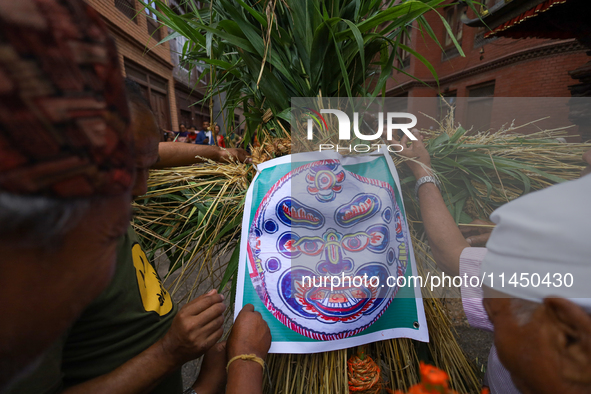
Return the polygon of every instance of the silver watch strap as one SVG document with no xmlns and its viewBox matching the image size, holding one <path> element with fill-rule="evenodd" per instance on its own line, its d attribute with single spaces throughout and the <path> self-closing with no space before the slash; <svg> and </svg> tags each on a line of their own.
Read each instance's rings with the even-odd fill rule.
<svg viewBox="0 0 591 394">
<path fill-rule="evenodd" d="M 423 176 L 416 181 L 415 188 L 415 197 L 418 201 L 419 198 L 418 193 L 419 188 L 424 184 L 427 183 L 432 183 L 436 185 L 440 190 L 441 192 L 441 187 L 439 182 L 435 177 L 431 176 Z"/>
<path fill-rule="evenodd" d="M 197 394 L 194 389 L 190 387 L 191 388 L 186 389 L 183 393 L 184 394 Z"/>
</svg>

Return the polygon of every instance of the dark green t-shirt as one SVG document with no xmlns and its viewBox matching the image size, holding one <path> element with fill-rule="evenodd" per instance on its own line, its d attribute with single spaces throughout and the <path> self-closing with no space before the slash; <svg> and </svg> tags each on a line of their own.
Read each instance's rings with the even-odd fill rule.
<svg viewBox="0 0 591 394">
<path fill-rule="evenodd" d="M 136 234 L 130 225 L 127 234 L 119 241 L 116 272 L 111 282 L 101 295 L 88 306 L 71 328 L 63 346 L 54 345 L 35 372 L 12 389 L 10 393 L 53 393 L 64 387 L 72 386 L 108 373 L 137 355 L 159 340 L 168 330 L 177 311 L 177 306 L 173 303 L 169 293 L 164 288 L 154 268 L 143 253 Z M 152 393 L 182 393 L 182 381 L 179 369 L 160 383 Z M 62 360 L 61 371 L 56 366 L 58 359 Z"/>
</svg>

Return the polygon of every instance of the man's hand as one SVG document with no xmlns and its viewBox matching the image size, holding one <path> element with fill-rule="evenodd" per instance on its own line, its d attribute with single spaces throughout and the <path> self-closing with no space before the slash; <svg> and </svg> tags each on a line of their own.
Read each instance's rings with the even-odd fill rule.
<svg viewBox="0 0 591 394">
<path fill-rule="evenodd" d="M 241 163 L 251 163 L 252 160 L 248 154 L 244 149 L 240 148 L 220 148 L 220 158 L 216 161 L 223 162 L 237 161 Z"/>
<path fill-rule="evenodd" d="M 469 224 L 477 226 L 461 226 L 460 230 L 468 243 L 469 243 L 471 247 L 484 247 L 489 239 L 494 223 L 484 220 L 476 219 Z"/>
<path fill-rule="evenodd" d="M 223 324 L 224 320 L 223 313 L 226 307 L 223 303 L 223 296 L 213 290 L 208 293 L 197 298 L 182 307 L 175 317 L 169 330 L 164 337 L 160 340 L 164 355 L 172 362 L 179 366 L 202 355 L 218 341 L 223 336 Z"/>
<path fill-rule="evenodd" d="M 432 175 L 431 170 L 431 162 L 429 154 L 424 144 L 422 136 L 417 129 L 413 129 L 412 132 L 417 139 L 416 141 L 413 141 L 405 134 L 400 141 L 395 141 L 393 142 L 403 146 L 405 148 L 397 154 L 406 158 L 412 159 L 405 162 L 418 180 L 420 177 Z"/>
<path fill-rule="evenodd" d="M 250 354 L 254 354 L 264 360 L 265 359 L 271 344 L 271 336 L 269 328 L 259 312 L 254 312 L 254 305 L 248 304 L 243 307 L 235 321 L 229 338 L 227 342 L 227 356 L 229 360 L 239 355 Z M 262 393 L 262 387 L 263 369 L 256 363 L 252 361 L 238 359 L 230 365 L 228 373 L 228 382 L 226 390 L 226 394 L 258 394 Z"/>
<path fill-rule="evenodd" d="M 271 344 L 271 335 L 270 330 L 267 324 L 263 319 L 260 313 L 255 311 L 253 304 L 246 304 L 243 308 L 236 319 L 229 338 L 227 342 L 227 356 L 229 360 L 236 356 L 246 354 L 253 354 L 265 360 Z"/>
</svg>

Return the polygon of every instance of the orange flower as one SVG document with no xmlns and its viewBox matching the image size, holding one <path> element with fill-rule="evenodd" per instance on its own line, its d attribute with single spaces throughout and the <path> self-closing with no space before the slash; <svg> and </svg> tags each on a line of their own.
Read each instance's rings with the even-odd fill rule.
<svg viewBox="0 0 591 394">
<path fill-rule="evenodd" d="M 420 364 L 420 372 L 423 382 L 429 385 L 438 385 L 444 388 L 448 388 L 448 383 L 449 377 L 447 373 L 433 366 L 425 364 L 422 361 Z"/>
<path fill-rule="evenodd" d="M 439 392 L 437 391 L 428 390 L 421 384 L 416 384 L 409 389 L 408 394 L 439 394 Z"/>
<path fill-rule="evenodd" d="M 490 392 L 489 388 L 486 387 L 482 389 L 481 394 L 490 394 Z"/>
</svg>

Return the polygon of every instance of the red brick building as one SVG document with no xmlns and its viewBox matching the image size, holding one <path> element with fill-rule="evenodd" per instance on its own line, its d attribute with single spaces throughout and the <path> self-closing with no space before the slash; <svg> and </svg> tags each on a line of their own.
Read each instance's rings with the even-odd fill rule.
<svg viewBox="0 0 591 394">
<path fill-rule="evenodd" d="M 409 45 L 428 60 L 435 68 L 439 81 L 439 86 L 427 67 L 416 58 L 400 50 L 397 65 L 406 72 L 425 82 L 427 86 L 398 71 L 394 71 L 392 77 L 387 86 L 387 97 L 436 97 L 441 95 L 453 102 L 455 97 L 465 97 L 475 100 L 481 98 L 482 107 L 491 106 L 492 97 L 571 97 L 570 86 L 578 82 L 569 75 L 569 71 L 575 70 L 589 61 L 585 47 L 575 40 L 539 39 L 483 38 L 488 29 L 468 27 L 462 22 L 478 16 L 467 6 L 455 3 L 438 11 L 447 20 L 457 41 L 461 46 L 466 57 L 460 55 L 439 16 L 433 11 L 425 16 L 441 44 L 442 48 L 428 36 L 416 29 L 416 22 L 411 31 Z M 460 122 L 471 124 L 469 117 L 476 118 L 483 116 L 481 112 L 464 109 L 456 116 Z M 567 102 L 552 126 L 569 125 Z M 492 7 L 505 0 L 487 0 L 488 7 Z M 487 117 L 497 119 L 490 108 Z M 578 132 L 575 127 L 568 132 L 576 136 Z M 500 125 L 490 124 L 494 128 Z"/>
<path fill-rule="evenodd" d="M 465 53 L 465 57 L 460 56 L 449 37 L 439 16 L 434 12 L 426 13 L 426 18 L 436 34 L 443 48 L 442 50 L 432 39 L 413 28 L 410 40 L 411 47 L 424 56 L 434 67 L 439 78 L 439 87 L 428 69 L 417 59 L 411 56 L 404 71 L 426 82 L 429 88 L 400 72 L 395 71 L 387 87 L 387 96 L 434 97 L 440 93 L 460 97 L 468 97 L 486 94 L 498 97 L 570 97 L 568 86 L 575 83 L 568 72 L 586 63 L 589 59 L 585 52 L 587 50 L 575 40 L 526 39 L 495 38 L 484 39 L 485 28 L 472 28 L 464 25 L 461 19 L 464 14 L 469 18 L 475 18 L 474 12 L 465 5 L 453 5 L 440 11 L 451 25 L 457 40 Z M 490 7 L 500 0 L 488 0 Z M 399 65 L 405 65 L 399 61 Z"/>
<path fill-rule="evenodd" d="M 156 45 L 163 37 L 164 31 L 153 17 L 147 14 L 137 0 L 87 0 L 87 2 L 103 16 L 112 35 L 116 41 L 121 65 L 124 75 L 138 82 L 149 101 L 161 127 L 165 129 L 176 129 L 178 120 L 172 71 L 174 66 L 171 60 L 169 43 L 157 46 Z"/>
<path fill-rule="evenodd" d="M 207 81 L 196 83 L 201 71 L 198 67 L 191 69 L 180 61 L 180 55 L 184 41 L 180 38 L 173 39 L 161 45 L 156 44 L 170 33 L 168 29 L 160 24 L 156 15 L 147 10 L 138 0 L 87 0 L 87 2 L 101 14 L 116 42 L 123 74 L 139 84 L 144 94 L 149 101 L 161 127 L 166 130 L 179 130 L 179 123 L 200 127 L 203 120 L 209 120 L 210 112 L 208 104 L 194 105 L 203 98 Z M 183 13 L 180 2 L 172 0 L 170 4 L 177 12 Z"/>
</svg>

